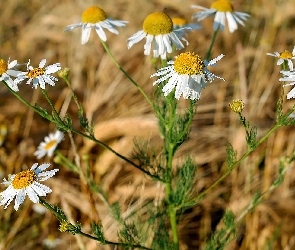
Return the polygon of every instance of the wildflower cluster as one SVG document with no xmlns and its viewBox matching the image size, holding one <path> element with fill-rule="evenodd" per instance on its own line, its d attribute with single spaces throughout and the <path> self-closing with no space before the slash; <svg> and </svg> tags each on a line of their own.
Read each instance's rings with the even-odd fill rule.
<svg viewBox="0 0 295 250">
<path fill-rule="evenodd" d="M 213 38 L 205 57 L 194 51 L 175 51 L 185 49 L 188 45 L 187 32 L 201 29 L 200 23 L 190 23 L 183 17 L 170 17 L 166 12 L 152 12 L 143 21 L 142 28 L 127 39 L 127 49 L 131 49 L 137 43 L 144 39 L 143 54 L 152 57 L 161 63 L 161 69 L 155 65 L 155 71 L 149 78 L 157 77 L 153 82 L 155 89 L 155 95 L 156 101 L 152 101 L 141 88 L 114 58 L 106 44 L 107 38 L 106 30 L 114 34 L 119 35 L 117 28 L 124 28 L 129 21 L 114 20 L 108 16 L 104 10 L 97 6 L 91 6 L 82 13 L 81 22 L 66 26 L 65 31 L 71 31 L 77 28 L 82 28 L 81 44 L 85 45 L 89 41 L 92 29 L 97 33 L 100 42 L 117 66 L 138 89 L 150 104 L 159 121 L 159 129 L 163 139 L 163 147 L 159 155 L 148 157 L 148 153 L 154 150 L 138 148 L 135 158 L 138 164 L 120 154 L 107 145 L 95 138 L 91 123 L 84 115 L 84 110 L 69 83 L 69 75 L 70 69 L 61 67 L 61 63 L 56 63 L 46 66 L 46 59 L 42 59 L 37 67 L 32 67 L 30 59 L 25 63 L 26 70 L 19 70 L 22 65 L 15 60 L 11 62 L 0 59 L 0 81 L 10 88 L 12 93 L 28 106 L 48 120 L 56 125 L 57 130 L 45 137 L 34 152 L 34 156 L 38 159 L 45 157 L 51 159 L 55 152 L 60 160 L 54 163 L 66 162 L 72 171 L 86 178 L 77 163 L 73 163 L 55 149 L 64 140 L 64 132 L 68 132 L 71 143 L 74 144 L 72 132 L 91 140 L 113 153 L 155 180 L 165 185 L 165 203 L 162 208 L 167 210 L 159 212 L 153 220 L 159 217 L 164 220 L 160 223 L 156 223 L 160 232 L 169 217 L 171 233 L 167 230 L 163 234 L 166 238 L 159 244 L 155 240 L 152 244 L 153 249 L 161 249 L 165 245 L 165 249 L 179 249 L 179 242 L 177 225 L 181 211 L 197 203 L 205 193 L 221 181 L 264 140 L 256 140 L 256 127 L 252 127 L 242 115 L 245 105 L 243 101 L 239 99 L 233 100 L 229 105 L 230 109 L 239 115 L 241 121 L 246 130 L 246 140 L 250 149 L 239 161 L 234 150 L 229 146 L 228 162 L 229 170 L 209 188 L 193 199 L 192 194 L 197 167 L 189 157 L 175 172 L 172 165 L 176 151 L 188 137 L 197 103 L 201 97 L 201 92 L 216 79 L 226 81 L 218 74 L 212 73 L 210 67 L 218 65 L 224 54 L 211 57 L 213 45 L 218 31 L 223 31 L 227 24 L 230 33 L 237 30 L 239 25 L 244 26 L 249 14 L 235 11 L 232 2 L 228 0 L 214 0 L 209 9 L 195 4 L 190 7 L 202 10 L 192 16 L 199 22 L 210 16 L 214 16 L 213 33 Z M 52 192 L 50 188 L 40 183 L 52 177 L 59 169 L 45 171 L 51 163 L 35 164 L 30 169 L 24 170 L 17 174 L 11 175 L 1 183 L 8 187 L 0 194 L 0 204 L 5 210 L 15 198 L 14 209 L 18 210 L 27 195 L 34 204 L 39 203 L 47 209 L 51 210 L 56 217 L 61 222 L 60 231 L 86 235 L 81 230 L 82 226 L 78 223 L 74 225 L 69 222 L 63 212 L 57 207 L 49 204 L 41 198 Z M 72 126 L 72 119 L 66 115 L 62 116 L 55 108 L 45 90 L 47 84 L 54 87 L 59 79 L 51 74 L 55 73 L 66 81 L 78 108 L 78 116 L 83 132 L 75 130 Z M 139 237 L 136 227 L 122 220 L 118 211 L 118 216 L 123 228 L 118 234 L 121 241 L 116 243 L 105 240 L 101 224 L 95 226 L 94 235 L 87 238 L 95 239 L 102 244 L 110 244 L 136 249 L 149 249 L 139 243 Z M 24 81 L 35 89 L 39 87 L 52 108 L 52 115 L 41 107 L 28 104 L 17 92 L 21 92 L 19 86 Z M 281 53 L 277 52 L 267 54 L 278 58 L 277 64 L 283 66 L 281 81 L 290 81 L 282 86 L 295 85 L 295 73 L 293 63 L 295 56 L 295 46 L 292 53 L 285 51 Z M 188 107 L 185 111 L 179 112 L 179 100 L 182 96 L 188 102 Z M 52 237 L 43 243 L 51 248 L 62 242 Z M 287 95 L 288 99 L 295 98 L 295 87 Z M 45 213 L 36 204 L 33 209 L 39 213 Z M 83 184 L 97 185 L 93 182 L 83 179 Z M 89 190 L 100 190 L 93 186 Z M 130 242 L 123 242 L 125 237 Z M 154 236 L 161 238 L 161 234 Z"/>
</svg>

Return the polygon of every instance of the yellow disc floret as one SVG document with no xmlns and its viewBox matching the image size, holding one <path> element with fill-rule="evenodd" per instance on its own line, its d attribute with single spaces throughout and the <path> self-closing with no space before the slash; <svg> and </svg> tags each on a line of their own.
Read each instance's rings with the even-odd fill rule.
<svg viewBox="0 0 295 250">
<path fill-rule="evenodd" d="M 181 27 L 187 24 L 188 23 L 186 19 L 184 18 L 179 17 L 176 17 L 172 18 L 172 20 L 173 24 L 179 27 Z"/>
<path fill-rule="evenodd" d="M 67 232 L 73 227 L 70 222 L 64 220 L 64 221 L 61 222 L 59 227 L 59 231 L 62 232 Z"/>
<path fill-rule="evenodd" d="M 45 145 L 44 149 L 46 150 L 50 150 L 50 148 L 52 148 L 55 144 L 56 146 L 57 140 L 53 140 L 49 142 Z"/>
<path fill-rule="evenodd" d="M 2 59 L 0 59 L 0 75 L 1 75 L 7 71 L 8 69 L 8 65 L 6 61 Z"/>
<path fill-rule="evenodd" d="M 232 111 L 236 113 L 240 113 L 244 110 L 245 106 L 244 102 L 242 100 L 238 99 L 237 100 L 233 100 L 230 104 L 229 102 L 229 105 Z"/>
<path fill-rule="evenodd" d="M 292 53 L 287 50 L 283 51 L 285 52 L 281 52 L 279 57 L 283 59 L 292 59 L 293 56 Z"/>
<path fill-rule="evenodd" d="M 100 8 L 96 6 L 92 6 L 88 8 L 82 13 L 82 22 L 85 23 L 97 23 L 101 21 L 104 21 L 107 17 L 106 13 Z"/>
<path fill-rule="evenodd" d="M 176 59 L 174 63 L 174 68 L 177 73 L 183 75 L 194 75 L 203 74 L 203 71 L 205 66 L 203 61 L 201 57 L 198 55 L 192 52 L 184 52 L 186 53 L 181 53 Z"/>
<path fill-rule="evenodd" d="M 161 34 L 163 34 L 162 35 L 171 33 L 173 30 L 173 23 L 171 18 L 166 14 L 162 12 L 154 12 L 146 17 L 143 24 L 143 30 L 148 34 L 154 35 L 155 36 Z"/>
<path fill-rule="evenodd" d="M 35 68 L 27 72 L 26 76 L 29 78 L 35 78 L 41 75 L 44 75 L 45 73 L 45 68 Z"/>
<path fill-rule="evenodd" d="M 233 6 L 231 1 L 227 0 L 217 0 L 215 1 L 211 4 L 211 8 L 214 9 L 215 9 L 220 12 L 233 12 L 234 10 Z"/>
<path fill-rule="evenodd" d="M 21 189 L 25 188 L 29 186 L 35 181 L 37 180 L 37 176 L 35 172 L 32 170 L 26 170 L 16 174 L 16 175 L 13 180 L 12 183 L 13 188 L 16 189 Z"/>
</svg>

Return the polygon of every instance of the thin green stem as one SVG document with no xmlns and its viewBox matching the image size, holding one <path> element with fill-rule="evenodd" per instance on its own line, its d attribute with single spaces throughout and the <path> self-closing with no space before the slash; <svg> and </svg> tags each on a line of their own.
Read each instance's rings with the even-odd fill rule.
<svg viewBox="0 0 295 250">
<path fill-rule="evenodd" d="M 96 138 L 91 135 L 85 134 L 79 131 L 72 128 L 71 130 L 72 132 L 89 139 L 93 141 L 104 148 L 108 150 L 117 156 L 130 164 L 141 171 L 142 172 L 146 174 L 151 177 L 151 178 L 156 179 L 159 181 L 164 182 L 160 177 L 152 175 L 152 174 L 147 171 L 143 169 L 132 161 L 124 156 L 120 154 L 114 150 L 106 144 L 101 141 L 97 140 Z"/>
<path fill-rule="evenodd" d="M 47 90 L 45 90 L 41 88 L 40 88 L 42 93 L 45 97 L 51 107 L 54 114 L 57 118 L 61 124 L 62 125 L 64 125 L 64 123 L 60 117 L 54 106 L 49 97 L 46 91 Z"/>
<path fill-rule="evenodd" d="M 76 104 L 79 109 L 83 109 L 82 108 L 78 100 L 77 96 L 76 96 L 74 91 L 71 86 L 70 82 L 67 76 L 63 77 L 62 77 L 67 84 L 70 90 L 71 90 L 72 96 Z"/>
<path fill-rule="evenodd" d="M 109 49 L 107 45 L 104 41 L 101 40 L 101 42 L 105 50 L 110 57 L 113 61 L 117 68 L 123 72 L 123 73 L 136 87 L 148 102 L 153 109 L 154 111 L 154 106 L 152 101 L 151 100 L 144 91 L 138 84 L 121 66 L 115 58 Z"/>
<path fill-rule="evenodd" d="M 136 245 L 125 243 L 114 242 L 106 240 L 105 240 L 102 242 L 99 238 L 83 232 L 79 229 L 71 224 L 72 227 L 75 228 L 75 233 L 78 234 L 83 235 L 83 236 L 88 238 L 99 242 L 104 245 L 113 245 L 125 247 L 132 247 L 132 249 L 138 248 L 141 249 L 152 250 L 149 248 L 145 247 L 141 245 L 135 244 Z M 40 197 L 39 196 L 39 200 L 42 205 L 53 213 L 56 218 L 61 222 L 64 221 L 68 221 L 62 210 L 56 207 L 55 207 L 42 198 Z"/>
<path fill-rule="evenodd" d="M 211 57 L 211 55 L 212 49 L 216 39 L 218 31 L 219 31 L 219 27 L 216 31 L 215 29 L 211 42 L 211 43 L 206 55 L 205 60 L 209 61 Z"/>
<path fill-rule="evenodd" d="M 172 169 L 173 149 L 174 145 L 170 145 L 169 149 L 168 150 L 168 158 L 167 165 L 168 177 L 169 179 L 167 183 L 166 184 L 166 193 L 167 199 L 169 206 L 169 214 L 170 222 L 172 233 L 173 241 L 175 250 L 179 248 L 179 243 L 177 225 L 176 214 L 176 210 L 171 200 L 172 190 Z"/>
<path fill-rule="evenodd" d="M 170 222 L 172 233 L 173 242 L 174 246 L 174 250 L 180 249 L 179 248 L 179 243 L 177 225 L 176 215 L 176 211 L 172 199 L 171 201 L 172 191 L 172 163 L 174 154 L 175 146 L 175 142 L 173 142 L 173 137 L 172 132 L 173 134 L 174 121 L 176 113 L 176 107 L 177 103 L 175 103 L 174 97 L 169 97 L 168 95 L 167 99 L 169 108 L 169 119 L 165 126 L 165 146 L 167 165 L 167 173 L 166 194 L 166 198 L 169 205 L 168 209 Z"/>
<path fill-rule="evenodd" d="M 74 172 L 77 173 L 81 172 L 80 171 L 80 170 L 77 165 L 76 165 L 72 162 L 59 151 L 57 150 L 55 150 L 55 153 L 57 157 L 55 159 L 54 157 L 54 162 L 58 164 L 62 165 Z"/>
<path fill-rule="evenodd" d="M 156 179 L 161 182 L 166 182 L 160 178 L 160 177 L 152 175 L 147 171 L 143 169 L 132 161 L 124 156 L 120 154 L 114 150 L 106 144 L 98 140 L 94 137 L 90 135 L 88 135 L 74 129 L 75 128 L 70 128 L 70 130 L 74 133 L 78 134 L 93 141 L 99 145 L 110 151 L 120 158 L 127 162 L 149 176 L 154 179 Z M 52 116 L 48 114 L 46 115 L 41 111 L 37 108 L 33 106 L 26 101 L 19 95 L 8 87 L 6 83 L 4 81 L 4 83 L 10 90 L 14 95 L 16 97 L 24 104 L 28 107 L 32 109 L 41 116 L 50 121 L 56 124 L 59 124 Z"/>
<path fill-rule="evenodd" d="M 136 245 L 125 243 L 112 242 L 112 241 L 105 240 L 104 243 L 104 245 L 113 245 L 117 246 L 128 247 L 134 249 L 138 248 L 141 249 L 152 250 L 149 248 L 145 247 L 141 245 Z M 90 239 L 95 240 L 100 242 L 98 238 L 88 234 L 81 231 L 80 230 L 79 234 L 84 236 Z"/>
<path fill-rule="evenodd" d="M 235 168 L 239 166 L 241 162 L 251 154 L 255 149 L 255 148 L 249 148 L 247 152 L 236 162 L 234 163 L 232 167 L 217 180 L 208 188 L 199 194 L 199 195 L 190 201 L 193 203 L 198 202 L 199 200 L 211 190 L 215 187 L 231 173 Z M 277 123 L 257 142 L 257 146 L 256 148 L 269 137 L 269 136 L 281 126 L 281 124 Z"/>
</svg>

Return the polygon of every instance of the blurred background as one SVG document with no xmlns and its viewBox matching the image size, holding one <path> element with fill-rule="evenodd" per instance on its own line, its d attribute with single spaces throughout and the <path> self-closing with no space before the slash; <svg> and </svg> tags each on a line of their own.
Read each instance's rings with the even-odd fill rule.
<svg viewBox="0 0 295 250">
<path fill-rule="evenodd" d="M 115 1 L 67 0 L 40 1 L 36 0 L 0 0 L 0 58 L 14 60 L 24 64 L 31 58 L 31 64 L 36 67 L 43 58 L 47 58 L 47 65 L 58 62 L 71 69 L 70 80 L 79 100 L 84 106 L 87 117 L 93 122 L 97 137 L 123 155 L 128 156 L 132 153 L 134 138 L 144 138 L 156 146 L 161 143 L 156 120 L 148 104 L 139 92 L 114 65 L 107 56 L 94 30 L 87 45 L 80 45 L 81 28 L 70 32 L 63 32 L 66 25 L 80 22 L 82 12 L 91 5 L 98 5 L 113 19 L 130 21 L 126 28 L 119 28 L 119 36 L 106 31 L 108 45 L 118 61 L 149 95 L 153 94 L 153 80 L 149 76 L 155 72 L 149 58 L 143 55 L 143 41 L 128 50 L 126 39 L 142 28 L 143 19 L 152 12 L 165 10 L 171 17 L 183 17 L 190 21 L 197 9 L 190 9 L 191 3 L 209 7 L 212 1 L 150 0 L 119 0 Z M 258 130 L 258 139 L 276 122 L 276 104 L 280 95 L 279 68 L 276 64 L 276 58 L 267 56 L 267 52 L 294 50 L 295 1 L 269 0 L 235 0 L 234 4 L 235 10 L 249 13 L 251 17 L 232 34 L 226 30 L 218 35 L 211 57 L 224 53 L 225 57 L 210 71 L 224 78 L 225 82 L 217 79 L 204 90 L 198 105 L 189 140 L 181 146 L 174 164 L 190 154 L 199 167 L 195 193 L 206 188 L 226 171 L 226 144 L 230 141 L 239 156 L 246 152 L 245 133 L 236 114 L 230 111 L 228 103 L 235 99 L 241 99 L 247 104 L 243 114 Z M 90 194 L 85 184 L 78 175 L 55 163 L 49 158 L 37 160 L 33 154 L 39 144 L 48 133 L 53 132 L 55 127 L 20 103 L 4 86 L 0 84 L 0 124 L 7 132 L 0 148 L 0 179 L 29 167 L 36 162 L 41 163 L 48 162 L 61 169 L 56 176 L 45 182 L 53 191 L 46 199 L 60 206 L 73 223 L 77 221 L 82 222 L 84 232 L 90 232 L 90 220 L 101 220 L 108 240 L 117 241 L 117 223 L 110 215 L 108 207 L 98 194 Z M 219 186 L 215 188 L 195 207 L 185 213 L 179 226 L 181 249 L 198 249 L 218 226 L 225 211 L 230 208 L 237 215 L 249 204 L 255 192 L 267 190 L 277 175 L 280 157 L 291 155 L 294 149 L 295 134 L 292 127 L 284 127 L 275 133 L 252 154 Z M 247 214 L 239 226 L 237 236 L 226 249 L 295 249 L 295 199 L 294 195 L 295 169 L 290 168 L 282 185 L 271 193 L 255 210 Z M 108 195 L 108 203 L 119 202 L 125 214 L 136 211 L 145 201 L 163 199 L 163 188 L 109 152 L 78 136 L 73 136 L 85 171 L 89 163 L 94 180 Z M 98 246 L 94 241 L 58 231 L 58 222 L 49 212 L 39 213 L 35 211 L 32 203 L 27 198 L 20 210 L 15 212 L 12 204 L 5 210 L 1 206 L 0 219 L 0 250 L 49 249 L 44 244 L 46 239 L 59 239 L 59 244 L 52 249 L 115 249 L 110 246 Z M 76 105 L 71 99 L 71 94 L 64 81 L 60 79 L 55 87 L 47 86 L 47 90 L 57 109 L 68 113 L 72 118 L 74 127 L 79 128 Z M 208 18 L 201 23 L 203 28 L 186 35 L 190 45 L 183 51 L 193 51 L 204 57 L 211 41 L 213 18 Z M 29 102 L 51 110 L 39 89 L 33 89 L 24 82 L 20 86 L 20 94 Z M 57 148 L 73 162 L 74 154 L 67 136 Z M 284 100 L 284 111 L 295 105 L 294 100 Z M 95 204 L 95 211 L 90 204 Z M 0 191 L 5 190 L 2 184 Z"/>
</svg>

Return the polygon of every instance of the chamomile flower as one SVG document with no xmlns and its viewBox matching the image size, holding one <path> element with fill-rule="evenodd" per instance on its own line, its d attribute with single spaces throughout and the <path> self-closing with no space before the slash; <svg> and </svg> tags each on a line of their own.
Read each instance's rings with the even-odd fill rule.
<svg viewBox="0 0 295 250">
<path fill-rule="evenodd" d="M 5 60 L 1 59 L 0 60 L 0 81 L 5 81 L 10 88 L 14 91 L 16 92 L 19 91 L 17 84 L 11 79 L 11 76 L 16 77 L 22 71 L 18 71 L 13 69 L 17 64 L 17 60 L 15 60 L 11 62 L 6 62 Z"/>
<path fill-rule="evenodd" d="M 143 23 L 143 30 L 139 31 L 130 37 L 127 41 L 129 50 L 135 43 L 137 43 L 146 37 L 146 42 L 144 46 L 144 54 L 149 56 L 152 48 L 153 52 L 153 57 L 157 57 L 161 56 L 162 59 L 166 59 L 166 53 L 172 53 L 172 43 L 178 49 L 184 48 L 184 44 L 180 41 L 183 40 L 188 46 L 188 43 L 186 39 L 182 37 L 184 33 L 183 30 L 186 29 L 191 29 L 189 28 L 182 28 L 173 30 L 173 23 L 171 18 L 166 14 L 162 12 L 154 12 L 146 17 Z M 151 47 L 153 42 L 153 48 Z"/>
<path fill-rule="evenodd" d="M 276 51 L 277 52 L 272 53 L 268 53 L 266 54 L 278 58 L 277 65 L 280 65 L 284 63 L 285 62 L 287 62 L 288 66 L 291 72 L 292 70 L 293 72 L 293 64 L 292 60 L 294 60 L 295 58 L 295 45 L 292 52 L 292 53 L 287 50 L 284 50 L 286 51 L 280 53 Z"/>
<path fill-rule="evenodd" d="M 280 78 L 279 81 L 289 81 L 290 83 L 282 85 L 285 87 L 286 86 L 291 86 L 295 85 L 295 71 L 281 71 L 281 73 L 282 73 L 284 77 Z M 291 89 L 287 95 L 287 99 L 295 98 L 295 87 L 292 89 Z"/>
<path fill-rule="evenodd" d="M 208 9 L 198 5 L 193 5 L 190 7 L 194 8 L 198 8 L 204 10 L 200 12 L 193 15 L 193 18 L 196 18 L 199 22 L 207 17 L 215 14 L 213 27 L 215 32 L 217 29 L 224 30 L 225 24 L 225 19 L 227 19 L 228 28 L 231 33 L 238 29 L 238 24 L 244 26 L 244 23 L 250 15 L 246 13 L 234 11 L 233 5 L 231 1 L 229 0 L 216 0 L 210 5 L 212 6 Z"/>
<path fill-rule="evenodd" d="M 45 89 L 45 85 L 46 83 L 52 86 L 55 86 L 55 81 L 58 81 L 58 79 L 50 74 L 57 72 L 61 69 L 61 67 L 60 63 L 57 63 L 44 67 L 46 63 L 46 59 L 44 59 L 39 63 L 39 67 L 35 68 L 33 68 L 30 64 L 30 59 L 27 65 L 27 72 L 23 72 L 19 73 L 17 77 L 14 81 L 14 83 L 18 84 L 23 81 L 23 80 L 28 79 L 27 84 L 29 84 L 33 81 L 33 86 L 36 90 L 39 84 L 40 88 Z"/>
<path fill-rule="evenodd" d="M 15 202 L 14 209 L 18 210 L 19 207 L 24 201 L 27 194 L 29 198 L 33 203 L 39 203 L 39 196 L 45 196 L 53 191 L 50 188 L 38 182 L 45 181 L 53 176 L 60 169 L 55 169 L 48 171 L 42 172 L 46 169 L 51 165 L 49 163 L 41 164 L 38 168 L 38 163 L 34 163 L 30 170 L 25 170 L 13 175 L 9 175 L 8 180 L 4 179 L 3 184 L 8 186 L 7 189 L 0 193 L 1 199 L 0 206 L 5 205 L 4 209 L 6 209 L 13 199 L 15 198 Z"/>
<path fill-rule="evenodd" d="M 109 18 L 107 18 L 107 14 L 100 8 L 96 6 L 92 6 L 88 8 L 82 13 L 82 22 L 75 24 L 70 25 L 65 28 L 65 32 L 66 31 L 72 30 L 78 27 L 82 27 L 82 29 L 81 44 L 85 44 L 88 42 L 92 28 L 94 28 L 99 37 L 102 41 L 106 41 L 107 40 L 106 35 L 103 29 L 106 29 L 115 34 L 116 34 L 120 33 L 116 29 L 116 27 L 124 27 L 129 22 L 125 21 L 117 20 L 113 20 Z"/>
<path fill-rule="evenodd" d="M 41 142 L 37 149 L 34 153 L 38 160 L 39 159 L 46 155 L 50 157 L 52 156 L 54 151 L 59 143 L 61 142 L 64 137 L 64 133 L 58 130 L 54 133 L 50 133 L 49 135 L 45 137 L 43 142 Z"/>
<path fill-rule="evenodd" d="M 158 76 L 160 78 L 152 84 L 155 85 L 164 82 L 168 79 L 168 83 L 161 89 L 166 97 L 175 87 L 175 98 L 178 99 L 183 95 L 184 99 L 198 100 L 201 94 L 201 90 L 206 87 L 208 79 L 211 83 L 215 77 L 224 80 L 224 79 L 215 75 L 208 70 L 206 66 L 214 65 L 218 61 L 225 55 L 222 54 L 209 62 L 203 61 L 200 56 L 192 52 L 185 52 L 176 57 L 175 61 L 168 62 L 169 66 L 160 69 L 154 74 L 150 77 Z"/>
</svg>

